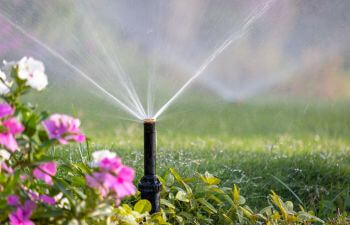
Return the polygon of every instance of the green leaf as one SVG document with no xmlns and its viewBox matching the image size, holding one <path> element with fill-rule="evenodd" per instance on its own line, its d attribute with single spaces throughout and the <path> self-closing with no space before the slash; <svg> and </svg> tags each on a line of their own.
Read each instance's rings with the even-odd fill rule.
<svg viewBox="0 0 350 225">
<path fill-rule="evenodd" d="M 175 218 L 178 223 L 181 224 L 185 221 L 184 220 L 181 216 L 176 215 Z"/>
<path fill-rule="evenodd" d="M 273 202 L 280 210 L 284 219 L 287 219 L 288 217 L 288 213 L 284 203 L 283 202 L 277 194 L 273 191 L 272 192 L 271 190 L 272 194 L 270 194 L 270 196 Z"/>
<path fill-rule="evenodd" d="M 35 114 L 32 114 L 32 115 L 25 125 L 26 127 L 25 134 L 26 134 L 30 137 L 34 135 L 37 129 L 37 126 L 39 122 L 39 116 Z"/>
<path fill-rule="evenodd" d="M 42 142 L 47 142 L 49 140 L 47 132 L 43 130 L 41 130 L 38 132 L 39 140 Z"/>
<path fill-rule="evenodd" d="M 210 186 L 210 191 L 220 194 L 226 194 L 225 191 L 224 191 L 218 187 L 216 186 Z"/>
<path fill-rule="evenodd" d="M 222 218 L 224 219 L 226 225 L 227 224 L 234 224 L 234 223 L 231 218 L 229 218 L 226 214 L 222 214 Z"/>
<path fill-rule="evenodd" d="M 84 200 L 88 197 L 81 191 L 82 190 L 74 187 L 72 187 L 71 189 L 74 193 L 78 194 L 76 195 L 78 196 L 83 200 Z"/>
<path fill-rule="evenodd" d="M 175 180 L 173 175 L 170 173 L 165 176 L 166 185 L 168 186 L 172 186 L 173 185 Z"/>
<path fill-rule="evenodd" d="M 199 202 L 213 213 L 217 213 L 217 211 L 213 205 L 212 205 L 207 201 L 203 198 L 197 199 L 198 203 Z"/>
<path fill-rule="evenodd" d="M 211 174 L 209 172 L 205 172 L 204 176 L 202 175 L 200 175 L 200 177 L 204 183 L 205 182 L 207 184 L 212 185 L 216 185 L 220 183 L 220 179 L 215 177 Z"/>
<path fill-rule="evenodd" d="M 229 195 L 223 195 L 223 196 L 228 203 L 232 206 L 236 205 L 235 204 L 234 202 Z"/>
<path fill-rule="evenodd" d="M 170 168 L 170 171 L 171 173 L 180 184 L 183 180 L 182 177 L 178 174 L 176 170 L 172 168 Z"/>
<path fill-rule="evenodd" d="M 65 188 L 71 186 L 68 183 L 61 179 L 59 179 L 55 177 L 54 179 L 55 181 L 55 187 L 57 187 L 64 195 L 70 202 L 74 202 L 74 197 L 71 191 Z"/>
<path fill-rule="evenodd" d="M 80 172 L 83 177 L 86 173 L 90 173 L 91 171 L 89 167 L 83 163 L 73 163 L 72 166 Z"/>
<path fill-rule="evenodd" d="M 176 207 L 169 201 L 165 199 L 160 199 L 160 204 L 161 204 L 173 209 L 176 209 Z"/>
<path fill-rule="evenodd" d="M 264 208 L 260 211 L 260 214 L 264 214 L 268 216 L 268 217 L 272 215 L 273 206 L 269 206 Z"/>
<path fill-rule="evenodd" d="M 304 212 L 299 212 L 298 214 L 298 218 L 304 221 L 308 221 L 309 222 L 314 221 L 319 222 L 324 224 L 325 222 L 319 218 L 309 214 L 310 213 Z"/>
<path fill-rule="evenodd" d="M 188 200 L 187 195 L 184 191 L 178 191 L 175 197 L 177 200 L 185 202 L 189 202 L 189 198 Z"/>
<path fill-rule="evenodd" d="M 188 220 L 190 221 L 194 219 L 192 218 L 195 217 L 191 214 L 187 212 L 183 211 L 182 211 L 178 214 L 183 217 L 184 217 Z"/>
<path fill-rule="evenodd" d="M 286 200 L 285 205 L 288 211 L 291 211 L 289 212 L 293 211 L 294 206 L 292 202 L 291 201 L 287 201 Z"/>
<path fill-rule="evenodd" d="M 223 203 L 219 198 L 212 194 L 211 193 L 208 197 L 208 199 L 210 199 L 214 201 L 218 204 L 223 204 Z"/>
<path fill-rule="evenodd" d="M 254 214 L 249 207 L 245 206 L 246 207 L 241 207 L 240 205 L 239 209 L 240 208 L 245 216 L 251 220 L 254 220 L 254 216 L 255 218 Z"/>
<path fill-rule="evenodd" d="M 140 213 L 141 214 L 145 213 L 146 212 L 150 212 L 152 210 L 152 206 L 150 202 L 148 200 L 142 199 L 143 200 L 139 200 L 136 204 L 135 203 L 134 210 Z"/>
<path fill-rule="evenodd" d="M 83 187 L 84 187 L 86 183 L 85 184 L 85 179 L 83 177 L 76 175 L 71 177 L 71 182 L 74 186 Z"/>
<path fill-rule="evenodd" d="M 233 197 L 234 203 L 239 205 L 243 205 L 246 201 L 244 197 L 240 195 L 239 190 L 235 184 L 234 183 L 233 192 Z"/>
<path fill-rule="evenodd" d="M 48 118 L 50 115 L 47 111 L 42 111 L 40 114 L 40 120 L 44 120 Z"/>
<path fill-rule="evenodd" d="M 166 183 L 165 178 L 164 180 L 161 176 L 157 176 L 162 186 L 161 191 L 163 193 L 168 193 L 169 191 L 169 187 L 166 186 Z"/>
<path fill-rule="evenodd" d="M 193 194 L 191 187 L 183 181 L 181 181 L 181 183 L 185 188 L 188 196 L 192 196 L 192 192 Z"/>
<path fill-rule="evenodd" d="M 163 214 L 162 212 L 157 212 L 159 213 L 154 213 L 151 218 L 152 218 L 153 221 L 157 223 L 155 224 L 163 225 L 168 224 L 166 225 L 170 224 L 166 222 L 166 218 Z"/>
</svg>

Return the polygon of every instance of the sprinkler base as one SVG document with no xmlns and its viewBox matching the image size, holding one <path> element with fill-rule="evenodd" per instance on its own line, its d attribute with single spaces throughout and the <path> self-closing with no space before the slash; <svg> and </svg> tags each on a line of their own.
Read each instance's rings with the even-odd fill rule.
<svg viewBox="0 0 350 225">
<path fill-rule="evenodd" d="M 141 194 L 141 198 L 144 199 L 148 200 L 152 205 L 152 207 L 151 214 L 160 211 L 160 196 L 161 184 L 157 177 L 154 175 L 155 176 L 149 175 L 150 176 L 145 175 L 141 180 L 138 186 L 139 191 L 140 189 Z"/>
</svg>

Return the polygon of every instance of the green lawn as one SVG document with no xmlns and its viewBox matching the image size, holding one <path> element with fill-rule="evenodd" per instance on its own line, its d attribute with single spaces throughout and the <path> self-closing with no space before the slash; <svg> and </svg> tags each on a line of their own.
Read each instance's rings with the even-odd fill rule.
<svg viewBox="0 0 350 225">
<path fill-rule="evenodd" d="M 203 172 L 208 171 L 221 179 L 224 186 L 231 186 L 236 183 L 241 189 L 242 195 L 246 197 L 250 206 L 260 208 L 266 206 L 266 198 L 272 189 L 286 200 L 291 200 L 296 204 L 300 203 L 318 212 L 318 216 L 327 217 L 336 213 L 336 206 L 342 210 L 350 210 L 350 143 L 348 138 L 350 134 L 350 105 L 342 102 L 334 103 L 328 103 L 308 104 L 285 102 L 263 104 L 252 102 L 236 104 L 232 104 L 198 101 L 195 106 L 191 103 L 180 103 L 172 107 L 158 122 L 158 174 L 163 175 L 169 167 L 174 167 L 182 174 L 188 177 L 195 176 L 196 172 Z M 117 152 L 127 164 L 137 169 L 137 181 L 142 175 L 143 164 L 142 135 L 142 123 L 119 120 L 113 120 L 109 117 L 100 116 L 93 119 L 85 118 L 82 125 L 86 132 L 92 139 L 90 143 L 93 149 L 109 148 Z M 80 148 L 72 146 L 64 149 L 56 149 L 55 154 L 62 156 L 68 160 L 87 160 L 87 152 L 84 146 Z"/>
</svg>

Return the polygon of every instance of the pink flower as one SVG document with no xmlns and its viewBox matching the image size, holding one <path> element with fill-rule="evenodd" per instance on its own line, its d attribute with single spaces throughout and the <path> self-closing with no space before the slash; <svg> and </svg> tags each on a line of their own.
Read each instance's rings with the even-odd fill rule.
<svg viewBox="0 0 350 225">
<path fill-rule="evenodd" d="M 87 175 L 86 178 L 86 180 L 89 186 L 98 190 L 103 197 L 104 197 L 109 193 L 113 186 L 115 182 L 115 177 L 109 173 L 105 172 L 96 172 L 92 174 L 92 176 Z"/>
<path fill-rule="evenodd" d="M 33 173 L 34 177 L 38 179 L 43 181 L 49 185 L 53 185 L 52 176 L 56 176 L 55 175 L 57 171 L 57 164 L 54 162 L 46 162 L 48 163 L 43 163 L 38 166 L 38 167 L 34 169 Z"/>
<path fill-rule="evenodd" d="M 0 172 L 2 168 L 3 169 L 9 174 L 13 174 L 14 170 L 13 172 L 13 169 L 4 162 L 3 161 L 0 165 Z"/>
<path fill-rule="evenodd" d="M 13 206 L 15 206 L 19 205 L 20 201 L 19 197 L 16 195 L 9 195 L 7 199 L 7 204 Z"/>
<path fill-rule="evenodd" d="M 40 197 L 41 201 L 42 201 L 49 205 L 55 205 L 56 203 L 55 199 L 47 195 L 41 195 Z"/>
<path fill-rule="evenodd" d="M 99 168 L 104 171 L 116 172 L 122 165 L 122 162 L 120 158 L 116 157 L 112 158 L 103 158 L 99 163 Z"/>
<path fill-rule="evenodd" d="M 24 130 L 24 129 L 23 125 L 19 122 L 18 122 L 16 118 L 12 118 L 3 122 L 3 126 L 5 126 L 8 130 L 9 133 L 14 134 L 18 134 L 23 132 Z"/>
<path fill-rule="evenodd" d="M 119 200 L 127 196 L 132 195 L 136 193 L 136 188 L 132 182 L 135 176 L 135 172 L 132 168 L 122 165 L 119 158 L 114 158 L 121 164 L 118 164 L 118 173 L 115 169 L 113 173 L 109 173 L 113 171 L 96 172 L 91 175 L 86 175 L 86 181 L 89 187 L 97 189 L 97 190 L 101 195 L 103 197 L 107 196 L 109 192 L 114 192 Z M 102 168 L 103 171 L 106 168 Z M 111 167 L 106 167 L 109 168 Z"/>
<path fill-rule="evenodd" d="M 29 200 L 28 200 L 26 201 L 25 202 L 23 208 L 27 211 L 35 211 L 36 209 L 36 205 L 33 201 Z"/>
<path fill-rule="evenodd" d="M 116 157 L 116 153 L 112 152 L 108 150 L 100 150 L 92 153 L 92 159 L 91 166 L 94 167 L 98 167 L 100 162 L 101 161 L 106 158 L 111 159 Z"/>
<path fill-rule="evenodd" d="M 36 225 L 30 219 L 30 213 L 28 216 L 28 212 L 27 212 L 21 208 L 17 208 L 17 210 L 9 215 L 10 224 L 13 225 Z"/>
<path fill-rule="evenodd" d="M 101 173 L 93 173 L 93 175 L 92 176 L 88 175 L 85 176 L 86 181 L 89 187 L 96 189 L 101 195 L 103 197 L 107 196 L 109 192 L 109 188 L 104 186 L 102 183 L 103 183 L 103 177 Z"/>
<path fill-rule="evenodd" d="M 50 116 L 47 120 L 43 121 L 43 125 L 47 132 L 50 139 L 56 139 L 62 144 L 67 144 L 69 141 L 78 142 L 80 143 L 85 141 L 85 135 L 81 133 L 80 128 L 80 120 L 66 115 L 56 114 Z"/>
<path fill-rule="evenodd" d="M 24 129 L 23 125 L 19 122 L 18 122 L 16 118 L 12 118 L 8 120 L 7 120 L 2 123 L 3 128 L 4 126 L 4 130 L 1 134 L 0 132 L 0 144 L 5 146 L 8 149 L 13 152 L 15 152 L 18 148 L 17 142 L 14 135 L 22 133 L 24 130 Z"/>
<path fill-rule="evenodd" d="M 20 180 L 23 182 L 24 181 L 28 178 L 27 175 L 23 174 L 20 175 Z"/>
<path fill-rule="evenodd" d="M 115 202 L 115 206 L 118 207 L 120 205 L 121 201 L 120 199 L 116 199 Z"/>
<path fill-rule="evenodd" d="M 2 118 L 13 114 L 14 112 L 14 110 L 9 104 L 5 103 L 0 103 L 0 118 Z"/>
<path fill-rule="evenodd" d="M 30 217 L 32 213 L 32 211 L 34 211 L 36 207 L 35 203 L 31 201 L 26 201 L 24 205 L 17 208 L 15 212 L 10 213 L 9 218 L 10 224 L 13 225 L 35 225 L 33 221 L 30 220 Z"/>
<path fill-rule="evenodd" d="M 136 189 L 133 183 L 132 182 L 135 176 L 135 172 L 134 169 L 131 168 L 126 166 L 123 166 L 119 172 L 115 182 L 113 186 L 114 191 L 117 193 L 118 198 L 123 198 L 126 196 L 132 195 L 136 193 Z"/>
<path fill-rule="evenodd" d="M 18 149 L 18 145 L 16 140 L 14 136 L 10 133 L 6 133 L 8 132 L 4 133 L 0 133 L 0 144 L 3 145 L 8 149 L 13 152 L 14 152 Z"/>
<path fill-rule="evenodd" d="M 36 201 L 40 199 L 39 194 L 38 193 L 33 191 L 34 190 L 29 189 L 28 192 L 29 197 L 33 200 Z"/>
</svg>

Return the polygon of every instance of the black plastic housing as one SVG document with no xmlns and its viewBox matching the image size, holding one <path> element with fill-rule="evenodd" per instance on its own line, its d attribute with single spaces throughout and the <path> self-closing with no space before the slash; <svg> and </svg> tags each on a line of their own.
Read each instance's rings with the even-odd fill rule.
<svg viewBox="0 0 350 225">
<path fill-rule="evenodd" d="M 141 199 L 147 199 L 152 204 L 152 208 L 151 213 L 159 212 L 160 208 L 160 196 L 161 184 L 156 175 L 156 140 L 157 142 L 156 135 L 156 124 L 154 120 L 145 120 L 144 123 L 144 175 L 141 180 L 138 186 L 141 193 Z"/>
</svg>

